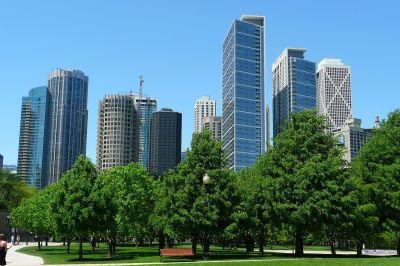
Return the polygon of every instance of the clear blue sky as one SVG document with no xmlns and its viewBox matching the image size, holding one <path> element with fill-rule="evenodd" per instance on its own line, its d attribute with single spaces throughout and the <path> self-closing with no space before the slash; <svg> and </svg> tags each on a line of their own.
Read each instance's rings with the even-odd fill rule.
<svg viewBox="0 0 400 266">
<path fill-rule="evenodd" d="M 105 94 L 137 90 L 138 77 L 141 73 L 145 79 L 144 93 L 158 98 L 158 107 L 169 107 L 183 113 L 183 149 L 189 145 L 193 128 L 193 107 L 196 99 L 203 95 L 209 95 L 218 101 L 220 113 L 221 89 L 221 48 L 223 39 L 233 20 L 244 14 L 264 15 L 266 19 L 267 57 L 267 102 L 271 103 L 271 65 L 285 47 L 300 47 L 308 49 L 305 57 L 318 63 L 324 57 L 340 58 L 352 67 L 353 115 L 362 119 L 364 126 L 372 126 L 375 115 L 385 116 L 400 105 L 399 65 L 400 59 L 400 1 L 337 0 L 333 1 L 299 0 L 266 0 L 254 1 L 246 0 L 150 1 L 94 1 L 73 0 L 63 1 L 1 0 L 0 8 L 0 153 L 4 155 L 6 164 L 16 164 L 17 160 L 21 99 L 32 87 L 46 85 L 47 76 L 51 69 L 58 67 L 80 69 L 89 76 L 89 117 L 87 155 L 95 161 L 95 146 L 97 134 L 97 103 Z"/>
</svg>

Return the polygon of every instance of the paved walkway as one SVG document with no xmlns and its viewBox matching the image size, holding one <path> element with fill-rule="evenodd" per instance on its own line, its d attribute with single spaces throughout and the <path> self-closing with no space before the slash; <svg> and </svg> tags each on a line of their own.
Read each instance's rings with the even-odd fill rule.
<svg viewBox="0 0 400 266">
<path fill-rule="evenodd" d="M 8 249 L 6 259 L 7 265 L 12 265 L 12 266 L 16 265 L 21 266 L 36 266 L 41 265 L 43 264 L 43 260 L 39 257 L 28 255 L 17 252 L 17 250 L 26 246 L 26 245 L 21 243 L 20 245 L 12 246 L 12 247 Z M 27 245 L 32 246 L 36 245 L 36 243 L 30 243 Z"/>
</svg>

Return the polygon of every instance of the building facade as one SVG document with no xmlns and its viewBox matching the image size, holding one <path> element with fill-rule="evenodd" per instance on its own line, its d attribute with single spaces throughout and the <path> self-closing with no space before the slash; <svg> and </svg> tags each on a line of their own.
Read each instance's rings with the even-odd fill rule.
<svg viewBox="0 0 400 266">
<path fill-rule="evenodd" d="M 88 88 L 88 78 L 83 72 L 76 70 L 55 69 L 48 75 L 48 88 L 50 95 L 50 120 L 49 143 L 49 155 L 47 171 L 49 184 L 56 182 L 63 176 L 61 175 L 72 167 L 79 155 L 86 155 L 87 127 L 88 112 L 87 108 Z"/>
<path fill-rule="evenodd" d="M 147 169 L 149 168 L 150 148 L 150 135 L 151 119 L 152 115 L 157 109 L 157 99 L 153 98 L 141 96 L 134 96 L 135 103 L 135 107 L 138 113 L 139 117 L 139 123 L 140 127 L 139 132 L 139 164 Z"/>
<path fill-rule="evenodd" d="M 98 122 L 97 153 L 96 160 L 98 169 L 105 170 L 114 166 L 123 166 L 133 162 L 139 162 L 139 125 L 137 111 L 135 107 L 135 99 L 129 95 L 107 95 L 99 104 Z"/>
<path fill-rule="evenodd" d="M 270 141 L 271 141 L 270 138 L 270 110 L 269 105 L 266 105 L 266 112 L 265 116 L 266 122 L 266 149 L 267 151 L 270 147 L 271 146 Z"/>
<path fill-rule="evenodd" d="M 305 49 L 286 48 L 279 57 L 273 64 L 272 68 L 273 96 L 273 138 L 282 130 L 290 115 L 290 113 L 297 112 L 307 109 L 316 108 L 316 74 L 315 63 L 304 59 Z"/>
<path fill-rule="evenodd" d="M 150 158 L 149 169 L 150 173 L 156 176 L 160 176 L 170 169 L 173 169 L 181 160 L 181 146 L 182 124 L 182 114 L 177 112 L 172 111 L 172 109 L 164 108 L 159 111 L 153 113 L 151 121 L 150 153 Z"/>
<path fill-rule="evenodd" d="M 221 141 L 221 117 L 219 116 L 208 116 L 203 119 L 202 129 L 206 129 L 210 130 L 212 138 L 215 140 Z"/>
<path fill-rule="evenodd" d="M 26 183 L 37 188 L 44 188 L 47 184 L 47 179 L 46 170 L 48 153 L 46 148 L 47 148 L 48 131 L 49 123 L 49 114 L 48 110 L 49 106 L 49 94 L 46 86 L 42 86 L 31 89 L 28 96 L 22 98 L 19 143 L 17 172 L 21 179 Z"/>
<path fill-rule="evenodd" d="M 238 20 L 234 20 L 228 33 L 227 34 L 223 43 L 223 67 L 222 71 L 223 75 L 222 92 L 222 137 L 223 149 L 227 157 L 227 166 L 235 171 L 252 165 L 256 160 L 259 155 L 265 153 L 265 85 L 264 68 L 265 40 L 264 36 L 265 18 L 261 16 L 243 16 Z"/>
<path fill-rule="evenodd" d="M 318 113 L 325 116 L 327 120 L 328 132 L 337 132 L 340 128 L 344 126 L 346 121 L 352 118 L 351 84 L 351 71 L 349 66 L 342 63 L 340 59 L 324 59 L 318 64 L 317 75 L 317 109 Z"/>
<path fill-rule="evenodd" d="M 3 169 L 3 159 L 4 159 L 3 155 L 0 154 L 0 170 Z"/>
<path fill-rule="evenodd" d="M 345 159 L 349 162 L 356 156 L 357 156 L 361 148 L 368 139 L 373 133 L 373 129 L 365 129 L 361 127 L 361 119 L 354 118 L 346 120 L 344 124 L 336 133 L 340 138 L 342 145 L 346 148 Z"/>
<path fill-rule="evenodd" d="M 216 116 L 216 101 L 211 99 L 209 96 L 204 96 L 199 99 L 196 102 L 194 109 L 194 131 L 195 133 L 199 133 L 201 131 L 204 119 L 211 116 Z"/>
</svg>

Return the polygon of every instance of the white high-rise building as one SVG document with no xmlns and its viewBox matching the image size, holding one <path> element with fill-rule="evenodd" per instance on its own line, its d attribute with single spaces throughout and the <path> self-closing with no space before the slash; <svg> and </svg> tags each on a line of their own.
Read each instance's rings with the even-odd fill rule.
<svg viewBox="0 0 400 266">
<path fill-rule="evenodd" d="M 317 75 L 317 110 L 319 114 L 326 116 L 328 125 L 328 132 L 337 132 L 340 128 L 344 126 L 346 121 L 352 118 L 351 87 L 351 70 L 349 66 L 342 63 L 340 59 L 329 59 L 325 58 L 318 64 Z"/>
<path fill-rule="evenodd" d="M 216 116 L 216 100 L 212 100 L 209 96 L 204 96 L 202 97 L 196 101 L 196 103 L 194 107 L 194 132 L 199 133 L 202 129 L 202 127 L 204 118 L 212 116 Z"/>
</svg>

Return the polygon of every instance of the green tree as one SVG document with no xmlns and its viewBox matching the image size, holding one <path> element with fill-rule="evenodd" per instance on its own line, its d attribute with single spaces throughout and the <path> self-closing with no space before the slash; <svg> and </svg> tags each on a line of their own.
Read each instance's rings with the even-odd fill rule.
<svg viewBox="0 0 400 266">
<path fill-rule="evenodd" d="M 396 244 L 397 248 L 397 254 L 400 255 L 400 226 L 399 222 L 400 218 L 400 122 L 400 110 L 396 110 L 389 114 L 387 120 L 383 122 L 380 128 L 375 130 L 373 135 L 365 144 L 360 151 L 353 163 L 353 171 L 354 175 L 362 179 L 367 189 L 367 196 L 370 202 L 376 205 L 377 215 L 379 219 L 379 229 L 382 231 L 387 231 L 388 235 L 392 237 Z"/>
<path fill-rule="evenodd" d="M 94 198 L 101 203 L 97 212 L 102 213 L 99 233 L 103 234 L 108 240 L 109 246 L 109 258 L 115 253 L 115 248 L 117 237 L 125 238 L 126 237 L 134 237 L 138 239 L 142 239 L 148 234 L 150 216 L 154 208 L 154 182 L 145 169 L 136 163 L 125 166 L 114 167 L 102 172 L 95 188 Z"/>
<path fill-rule="evenodd" d="M 4 170 L 0 170 L 0 210 L 10 211 L 14 208 L 18 206 L 21 201 L 25 198 L 29 198 L 35 194 L 36 190 L 35 188 L 28 185 L 24 182 L 20 180 L 20 179 L 17 175 Z"/>
<path fill-rule="evenodd" d="M 320 229 L 323 225 L 324 212 L 329 212 L 329 205 L 332 201 L 333 193 L 326 189 L 339 184 L 335 180 L 345 165 L 343 159 L 343 151 L 338 145 L 337 139 L 330 134 L 325 133 L 326 125 L 324 117 L 317 115 L 314 109 L 291 114 L 291 119 L 284 129 L 274 140 L 273 148 L 269 150 L 271 158 L 268 162 L 272 168 L 268 171 L 269 177 L 273 179 L 272 186 L 272 200 L 274 204 L 274 210 L 278 215 L 280 222 L 287 225 L 291 229 L 295 242 L 295 252 L 296 256 L 302 256 L 305 237 L 310 233 Z"/>
<path fill-rule="evenodd" d="M 67 171 L 58 182 L 58 188 L 56 192 L 58 203 L 58 208 L 52 208 L 61 223 L 69 228 L 66 230 L 73 230 L 72 232 L 79 242 L 79 251 L 78 256 L 81 261 L 83 257 L 83 252 L 82 248 L 83 238 L 89 235 L 89 233 L 95 231 L 98 225 L 99 216 L 101 216 L 101 213 L 96 212 L 96 205 L 98 203 L 93 196 L 93 191 L 98 174 L 95 165 L 88 159 L 84 155 L 80 155 L 77 160 L 70 170 Z"/>
<path fill-rule="evenodd" d="M 206 130 L 199 133 L 194 134 L 190 149 L 185 160 L 178 165 L 177 169 L 166 174 L 161 185 L 161 199 L 165 203 L 158 203 L 159 206 L 164 206 L 166 210 L 163 214 L 167 221 L 164 230 L 166 235 L 177 237 L 190 237 L 192 242 L 192 248 L 195 255 L 198 241 L 200 241 L 206 254 L 207 255 L 217 224 L 221 225 L 225 207 L 229 204 L 226 193 L 229 189 L 230 181 L 234 178 L 232 173 L 222 170 L 225 165 L 225 159 L 220 142 L 213 140 L 209 131 Z M 212 179 L 211 184 L 207 185 L 203 184 L 203 178 L 207 173 Z"/>
<path fill-rule="evenodd" d="M 261 157 L 253 167 L 244 169 L 240 172 L 235 184 L 235 204 L 233 212 L 231 214 L 231 225 L 226 229 L 234 234 L 236 233 L 240 239 L 244 239 L 247 252 L 253 251 L 254 241 L 255 239 L 259 248 L 259 254 L 264 256 L 264 245 L 266 240 L 268 228 L 271 219 L 270 218 L 272 214 L 272 205 L 270 193 L 270 185 L 271 179 L 264 176 L 262 172 L 264 169 L 266 157 Z"/>
<path fill-rule="evenodd" d="M 49 201 L 51 192 L 50 188 L 47 188 L 34 195 L 33 197 L 23 200 L 21 204 L 11 212 L 11 222 L 14 227 L 18 227 L 22 229 L 36 233 L 38 237 L 37 240 L 38 245 L 38 249 L 41 249 L 41 240 L 43 236 L 49 236 L 54 234 L 56 225 L 54 217 L 51 211 L 50 203 Z"/>
</svg>

